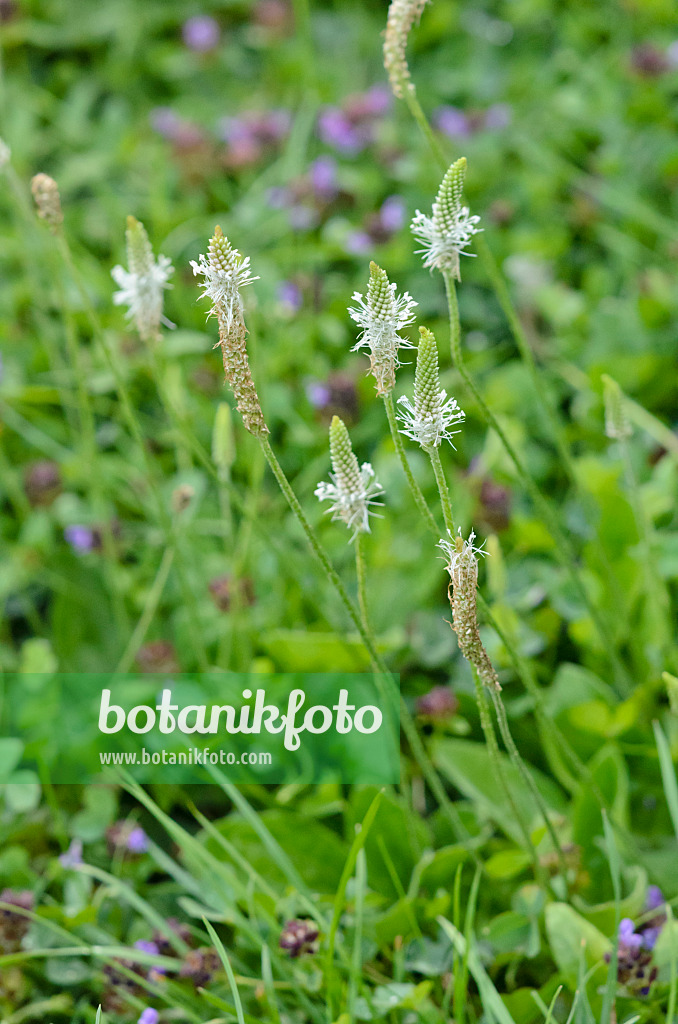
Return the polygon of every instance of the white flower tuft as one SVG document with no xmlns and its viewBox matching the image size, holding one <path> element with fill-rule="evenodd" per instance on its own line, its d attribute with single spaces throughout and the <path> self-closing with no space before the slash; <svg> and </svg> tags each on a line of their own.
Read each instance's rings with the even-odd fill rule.
<svg viewBox="0 0 678 1024">
<path fill-rule="evenodd" d="M 359 532 L 370 532 L 369 515 L 374 515 L 369 506 L 382 503 L 374 501 L 376 497 L 384 492 L 376 477 L 374 470 L 370 463 L 364 463 L 360 467 L 353 451 L 348 433 L 344 424 L 339 417 L 334 416 L 330 428 L 330 448 L 332 467 L 334 472 L 330 474 L 330 482 L 320 482 L 314 492 L 320 501 L 330 500 L 332 504 L 327 511 L 331 513 L 333 518 L 343 521 L 353 532 L 352 541 Z"/>
<path fill-rule="evenodd" d="M 403 410 L 397 417 L 403 425 L 401 433 L 418 443 L 425 449 L 439 447 L 443 440 L 448 440 L 453 446 L 451 439 L 453 435 L 460 433 L 459 429 L 449 429 L 454 425 L 461 424 L 465 418 L 465 414 L 454 398 L 447 399 L 446 391 L 442 389 L 438 397 L 438 407 L 433 411 L 417 409 L 406 396 L 401 396 L 397 401 Z"/>
<path fill-rule="evenodd" d="M 144 225 L 132 217 L 128 217 L 127 240 L 128 271 L 119 265 L 112 268 L 111 275 L 120 289 L 112 295 L 114 304 L 128 306 L 127 318 L 133 321 L 142 340 L 154 340 L 158 338 L 161 324 L 170 327 L 175 327 L 162 313 L 164 290 L 172 286 L 167 282 L 174 271 L 169 257 L 160 255 L 155 260 Z"/>
<path fill-rule="evenodd" d="M 411 225 L 411 231 L 424 248 L 416 251 L 422 255 L 425 268 L 449 271 L 459 280 L 459 255 L 474 255 L 466 251 L 473 236 L 481 231 L 477 226 L 480 216 L 470 214 L 469 208 L 462 205 L 461 201 L 466 165 L 466 158 L 462 158 L 450 167 L 444 178 L 432 207 L 432 216 L 428 216 L 417 210 Z"/>
<path fill-rule="evenodd" d="M 372 261 L 370 265 L 370 274 L 366 299 L 361 293 L 355 292 L 352 298 L 357 305 L 348 309 L 349 315 L 362 330 L 352 350 L 368 349 L 371 357 L 371 369 L 376 381 L 378 394 L 385 395 L 391 391 L 395 383 L 395 369 L 399 365 L 398 352 L 399 348 L 413 348 L 412 343 L 398 333 L 414 322 L 413 309 L 419 304 L 407 293 L 397 297 L 395 284 L 390 283 L 385 272 Z"/>
<path fill-rule="evenodd" d="M 225 240 L 222 243 L 223 234 L 214 235 L 222 244 L 215 244 L 214 237 L 210 242 L 208 258 L 201 254 L 198 262 L 190 261 L 195 276 L 203 275 L 204 279 L 202 285 L 204 290 L 200 298 L 208 298 L 212 305 L 207 317 L 214 315 L 222 318 L 227 329 L 242 315 L 242 301 L 240 289 L 260 279 L 250 273 L 250 257 L 244 257 Z"/>
<path fill-rule="evenodd" d="M 472 529 L 467 540 L 463 540 L 460 527 L 456 538 L 448 531 L 448 539 L 441 539 L 438 544 L 446 558 L 447 564 L 446 568 L 454 581 L 455 575 L 460 569 L 474 568 L 477 575 L 477 558 L 488 554 L 484 549 L 485 540 L 479 547 L 474 544 L 476 536 Z"/>
</svg>

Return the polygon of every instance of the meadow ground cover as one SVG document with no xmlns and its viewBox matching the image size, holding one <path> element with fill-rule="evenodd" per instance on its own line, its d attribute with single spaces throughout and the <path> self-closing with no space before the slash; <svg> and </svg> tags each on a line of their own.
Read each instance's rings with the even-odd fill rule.
<svg viewBox="0 0 678 1024">
<path fill-rule="evenodd" d="M 678 848 L 676 586 L 678 569 L 676 390 L 678 33 L 670 0 L 589 3 L 523 0 L 368 3 L 244 2 L 3 0 L 0 4 L 1 361 L 0 400 L 1 669 L 32 679 L 58 672 L 382 672 L 398 672 L 403 696 L 401 785 L 234 786 L 215 768 L 210 786 L 57 786 L 10 736 L 0 745 L 0 1004 L 3 1022 L 72 1020 L 152 1024 L 186 1021 L 502 1023 L 674 1021 L 678 986 Z"/>
</svg>

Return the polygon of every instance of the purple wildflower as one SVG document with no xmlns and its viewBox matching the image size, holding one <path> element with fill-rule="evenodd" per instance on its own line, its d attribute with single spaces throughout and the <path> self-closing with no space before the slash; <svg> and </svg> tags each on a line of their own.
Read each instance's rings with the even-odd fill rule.
<svg viewBox="0 0 678 1024">
<path fill-rule="evenodd" d="M 303 302 L 303 296 L 300 287 L 295 282 L 287 280 L 280 283 L 277 290 L 277 296 L 279 301 L 285 308 L 291 312 L 296 312 L 301 309 Z"/>
<path fill-rule="evenodd" d="M 345 242 L 345 248 L 347 252 L 353 255 L 363 255 L 370 252 L 373 242 L 371 237 L 365 230 L 355 230 L 349 234 Z"/>
<path fill-rule="evenodd" d="M 401 229 L 405 220 L 405 203 L 402 197 L 397 195 L 393 195 L 386 198 L 379 211 L 379 217 L 381 226 L 385 232 L 392 234 Z"/>
<path fill-rule="evenodd" d="M 657 885 L 650 885 L 648 888 L 646 898 L 646 905 L 645 909 L 648 911 L 656 910 L 664 905 L 665 901 L 662 891 Z"/>
<path fill-rule="evenodd" d="M 636 933 L 634 922 L 628 918 L 624 918 L 620 921 L 619 930 L 619 947 L 620 953 L 629 949 L 637 949 L 641 947 L 643 943 L 642 935 Z"/>
<path fill-rule="evenodd" d="M 434 719 L 443 721 L 454 716 L 459 706 L 459 700 L 448 686 L 439 685 L 434 687 L 427 693 L 417 698 L 416 703 L 416 710 L 418 714 Z"/>
<path fill-rule="evenodd" d="M 295 919 L 287 922 L 282 930 L 279 941 L 280 948 L 287 950 L 292 958 L 296 958 L 305 953 L 312 953 L 317 952 L 319 932 L 317 926 L 308 919 Z"/>
<path fill-rule="evenodd" d="M 75 524 L 65 528 L 64 533 L 65 539 L 74 551 L 78 553 L 85 553 L 93 550 L 95 543 L 94 531 L 88 527 L 80 524 Z"/>
<path fill-rule="evenodd" d="M 131 853 L 139 854 L 147 852 L 148 848 L 148 842 L 146 834 L 140 826 L 135 826 L 130 832 L 127 838 L 127 848 Z"/>
<path fill-rule="evenodd" d="M 142 1012 L 138 1020 L 138 1024 L 157 1024 L 159 1018 L 159 1014 L 157 1010 L 147 1006 Z"/>
<path fill-rule="evenodd" d="M 329 404 L 331 396 L 330 388 L 325 384 L 315 381 L 309 381 L 306 386 L 306 395 L 310 403 L 314 408 L 323 410 Z"/>
<path fill-rule="evenodd" d="M 352 122 L 379 118 L 388 112 L 393 98 L 390 89 L 383 85 L 375 85 L 364 93 L 348 97 L 344 105 L 344 111 Z"/>
<path fill-rule="evenodd" d="M 468 137 L 472 132 L 471 124 L 466 114 L 460 109 L 451 105 L 440 106 L 434 113 L 433 121 L 438 130 L 452 139 Z"/>
<path fill-rule="evenodd" d="M 617 980 L 633 995 L 647 996 L 657 975 L 657 968 L 652 965 L 652 952 L 647 946 L 644 935 L 635 931 L 634 923 L 630 918 L 625 918 L 620 921 L 618 936 L 617 967 Z M 605 956 L 606 962 L 611 961 L 609 952 Z"/>
<path fill-rule="evenodd" d="M 335 160 L 330 156 L 322 156 L 311 163 L 309 174 L 311 186 L 316 196 L 323 200 L 332 200 L 336 195 L 338 190 L 336 179 L 337 165 Z"/>
<path fill-rule="evenodd" d="M 67 851 L 60 855 L 58 859 L 61 866 L 68 869 L 76 868 L 83 863 L 82 855 L 83 851 L 83 844 L 81 839 L 73 838 Z"/>
<path fill-rule="evenodd" d="M 182 28 L 182 37 L 185 44 L 189 49 L 198 52 L 207 52 L 216 48 L 220 39 L 220 27 L 213 17 L 205 15 L 198 15 L 190 18 L 185 22 Z"/>
<path fill-rule="evenodd" d="M 341 152 L 351 155 L 355 155 L 361 152 L 369 143 L 372 139 L 372 133 L 368 125 L 355 125 L 341 109 L 336 107 L 327 107 L 319 114 L 318 127 L 320 137 L 324 143 Z"/>
<path fill-rule="evenodd" d="M 150 955 L 159 955 L 159 948 L 155 942 L 147 940 L 139 940 L 134 943 L 134 948 L 142 952 L 147 953 Z"/>
</svg>

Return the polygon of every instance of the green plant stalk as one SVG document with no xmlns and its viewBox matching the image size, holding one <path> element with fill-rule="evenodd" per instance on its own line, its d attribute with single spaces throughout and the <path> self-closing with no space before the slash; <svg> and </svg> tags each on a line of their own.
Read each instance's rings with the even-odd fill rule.
<svg viewBox="0 0 678 1024">
<path fill-rule="evenodd" d="M 144 641 L 148 629 L 155 614 L 175 557 L 175 548 L 171 547 L 165 550 L 153 583 L 147 595 L 142 613 L 116 669 L 116 673 L 127 673 L 130 669 L 139 650 Z"/>
<path fill-rule="evenodd" d="M 489 246 L 483 235 L 478 234 L 476 247 L 500 306 L 508 322 L 517 345 L 521 358 L 527 367 L 539 402 L 549 422 L 554 441 L 564 466 L 575 485 L 579 485 L 568 448 L 563 439 L 561 427 L 552 404 L 545 393 L 538 372 L 532 351 L 511 298 L 507 285 Z M 405 97 L 409 109 L 427 142 L 434 157 L 443 172 L 447 172 L 450 162 L 446 157 L 414 92 L 407 91 Z"/>
<path fill-rule="evenodd" d="M 389 679 L 389 674 L 370 631 L 364 627 L 359 613 L 351 600 L 341 579 L 327 556 L 307 518 L 299 501 L 272 449 L 268 437 L 258 438 L 270 467 L 287 501 L 305 533 L 310 546 L 336 591 L 369 654 L 375 671 Z M 459 840 L 468 840 L 469 835 L 456 809 L 450 800 L 435 769 L 426 752 L 405 702 L 400 698 L 400 716 L 402 729 L 410 745 L 413 756 L 440 805 L 444 810 Z"/>
<path fill-rule="evenodd" d="M 487 425 L 494 430 L 513 464 L 520 480 L 548 525 L 554 539 L 556 556 L 568 574 L 579 595 L 586 606 L 599 634 L 609 658 L 626 690 L 630 690 L 631 685 L 627 672 L 618 656 L 606 625 L 590 599 L 575 569 L 575 554 L 557 519 L 520 459 L 500 424 L 485 402 L 465 364 L 461 342 L 461 332 L 455 283 L 450 271 L 443 271 L 449 311 L 451 353 L 453 362 L 473 396 Z"/>
<path fill-rule="evenodd" d="M 652 529 L 642 504 L 639 482 L 634 469 L 628 438 L 624 437 L 619 440 L 625 467 L 629 497 L 641 544 L 643 569 L 645 578 L 647 609 L 653 621 L 659 623 L 663 640 L 661 649 L 657 654 L 655 668 L 662 668 L 665 663 L 666 648 L 670 642 L 671 630 L 669 623 L 669 600 L 664 582 L 659 574 L 652 550 Z"/>
<path fill-rule="evenodd" d="M 440 457 L 440 453 L 437 447 L 427 449 L 435 477 L 439 493 L 446 528 L 450 536 L 454 536 L 455 527 L 449 494 L 449 489 L 445 477 Z"/>
<path fill-rule="evenodd" d="M 501 734 L 511 760 L 520 773 L 532 795 L 542 817 L 557 856 L 562 877 L 567 891 L 568 887 L 567 874 L 567 867 L 561 844 L 549 816 L 547 807 L 532 776 L 521 757 L 511 733 L 504 705 L 499 693 L 492 691 L 492 697 Z"/>
<path fill-rule="evenodd" d="M 411 114 L 431 150 L 437 162 L 445 173 L 447 170 L 450 162 L 446 160 L 444 153 L 417 98 L 415 89 L 406 87 L 404 91 L 404 99 Z"/>
<path fill-rule="evenodd" d="M 159 521 L 169 544 L 174 545 L 172 522 L 158 489 L 140 428 L 136 417 L 125 381 L 82 280 L 64 232 L 60 231 L 57 237 L 58 247 L 78 289 L 94 334 L 104 354 L 115 381 L 116 389 L 130 431 L 141 453 L 148 485 L 153 495 L 157 508 Z M 209 664 L 194 596 L 188 584 L 182 551 L 177 546 L 177 572 L 190 622 L 190 632 L 197 660 L 201 671 L 206 671 Z"/>
<path fill-rule="evenodd" d="M 81 444 L 86 464 L 94 468 L 98 450 L 96 438 L 96 422 L 89 393 L 81 349 L 77 339 L 71 313 L 65 298 L 60 266 L 54 272 L 64 323 L 68 355 L 75 376 Z M 107 579 L 117 626 L 122 636 L 129 630 L 129 622 L 121 590 L 115 543 L 100 474 L 95 471 L 90 473 L 89 480 L 95 514 L 100 523 L 104 557 L 103 566 L 105 579 Z"/>
<path fill-rule="evenodd" d="M 504 645 L 518 675 L 526 689 L 535 700 L 535 710 L 542 734 L 547 738 L 549 727 L 557 732 L 561 743 L 570 751 L 571 755 L 576 761 L 576 770 L 580 773 L 587 770 L 570 746 L 567 740 L 546 717 L 543 711 L 543 701 L 541 691 L 523 657 L 519 654 L 512 641 L 498 624 L 482 594 L 478 590 L 477 595 L 478 606 L 482 609 L 488 622 Z M 429 454 L 437 483 L 447 530 L 454 536 L 454 523 L 449 496 L 449 491 L 442 467 L 439 450 L 434 448 L 429 450 Z M 565 770 L 558 760 L 554 761 L 555 750 L 553 744 L 545 744 L 547 757 L 556 777 L 572 792 L 579 787 L 575 779 L 568 775 L 563 775 Z"/>
<path fill-rule="evenodd" d="M 504 792 L 523 837 L 526 848 L 532 860 L 535 877 L 545 889 L 547 888 L 544 870 L 540 863 L 528 830 L 516 804 L 501 767 L 499 748 L 489 712 L 485 689 L 474 666 L 471 666 L 481 726 L 485 739 L 496 780 Z"/>
<path fill-rule="evenodd" d="M 355 542 L 356 573 L 357 577 L 358 600 L 362 623 L 367 632 L 371 632 L 369 623 L 366 588 L 366 569 L 365 546 L 365 538 L 364 533 L 358 532 Z"/>
<path fill-rule="evenodd" d="M 394 445 L 407 480 L 410 491 L 419 510 L 427 522 L 429 527 L 436 536 L 440 538 L 440 530 L 430 509 L 427 504 L 422 492 L 415 480 L 408 462 L 397 423 L 392 395 L 390 391 L 384 398 L 384 404 Z"/>
</svg>

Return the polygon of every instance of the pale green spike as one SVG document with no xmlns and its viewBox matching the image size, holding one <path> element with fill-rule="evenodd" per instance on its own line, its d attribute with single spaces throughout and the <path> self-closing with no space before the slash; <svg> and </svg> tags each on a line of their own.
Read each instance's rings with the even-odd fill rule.
<svg viewBox="0 0 678 1024">
<path fill-rule="evenodd" d="M 349 434 L 343 421 L 336 414 L 331 421 L 329 433 L 331 462 L 338 485 L 347 493 L 359 493 L 362 488 L 359 463 L 353 451 Z"/>
</svg>

